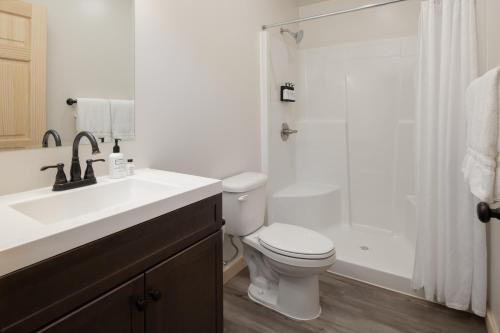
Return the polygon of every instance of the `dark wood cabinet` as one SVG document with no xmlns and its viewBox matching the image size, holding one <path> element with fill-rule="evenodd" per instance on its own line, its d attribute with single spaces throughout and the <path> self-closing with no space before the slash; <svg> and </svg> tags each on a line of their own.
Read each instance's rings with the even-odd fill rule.
<svg viewBox="0 0 500 333">
<path fill-rule="evenodd" d="M 71 332 L 80 333 L 108 333 L 112 332 L 151 333 L 192 333 L 223 333 L 222 293 L 222 195 L 216 195 L 120 232 L 98 240 L 0 278 L 0 333 L 42 332 L 47 333 Z"/>
<path fill-rule="evenodd" d="M 222 289 L 212 287 L 218 285 L 221 278 L 222 268 L 221 254 L 222 248 L 218 239 L 209 238 L 198 245 L 166 261 L 146 272 L 146 291 L 151 302 L 146 312 L 146 333 L 160 332 L 179 333 L 194 332 L 199 333 L 222 332 L 222 327 L 219 327 L 223 319 L 218 317 L 222 315 Z"/>
<path fill-rule="evenodd" d="M 129 333 L 140 333 L 144 332 L 144 322 L 145 312 L 140 310 L 137 303 L 144 299 L 144 275 L 141 275 L 104 295 L 66 316 L 45 328 L 38 331 L 41 333 L 66 333 L 70 332 L 75 333 L 108 333 L 112 332 Z"/>
</svg>

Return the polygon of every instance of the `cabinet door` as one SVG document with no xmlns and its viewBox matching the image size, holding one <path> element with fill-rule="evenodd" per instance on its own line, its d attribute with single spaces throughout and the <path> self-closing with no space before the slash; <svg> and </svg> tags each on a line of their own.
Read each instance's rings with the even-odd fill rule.
<svg viewBox="0 0 500 333">
<path fill-rule="evenodd" d="M 149 299 L 149 304 L 146 314 L 146 333 L 187 333 L 191 332 L 202 333 L 222 333 L 222 240 L 220 231 L 146 272 L 146 294 Z"/>
<path fill-rule="evenodd" d="M 40 330 L 39 332 L 50 333 L 108 333 L 113 332 L 128 333 L 140 333 L 144 332 L 144 310 L 141 305 L 141 300 L 144 300 L 144 274 L 124 284 L 50 325 Z"/>
</svg>

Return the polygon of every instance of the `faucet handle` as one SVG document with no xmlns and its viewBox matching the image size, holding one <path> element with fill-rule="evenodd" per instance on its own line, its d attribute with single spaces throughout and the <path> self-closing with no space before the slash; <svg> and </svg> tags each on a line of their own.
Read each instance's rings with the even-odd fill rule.
<svg viewBox="0 0 500 333">
<path fill-rule="evenodd" d="M 84 179 L 95 179 L 95 176 L 92 164 L 95 162 L 105 162 L 105 160 L 103 159 L 99 159 L 91 160 L 93 159 L 90 159 L 86 160 L 86 162 L 87 166 L 85 172 Z"/>
<path fill-rule="evenodd" d="M 62 163 L 58 163 L 57 165 L 49 166 L 45 166 L 40 169 L 40 171 L 44 171 L 48 169 L 55 168 L 57 168 L 57 172 L 56 176 L 55 185 L 67 184 L 67 179 L 66 175 L 64 171 L 64 164 Z"/>
</svg>

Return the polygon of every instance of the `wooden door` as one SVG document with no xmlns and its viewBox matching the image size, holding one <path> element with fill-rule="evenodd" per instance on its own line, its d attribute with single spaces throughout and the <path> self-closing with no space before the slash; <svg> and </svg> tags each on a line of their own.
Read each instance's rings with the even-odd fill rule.
<svg viewBox="0 0 500 333">
<path fill-rule="evenodd" d="M 144 275 L 141 275 L 106 294 L 50 325 L 38 331 L 40 333 L 102 333 L 109 333 L 113 332 L 126 333 L 144 333 L 144 318 L 145 304 L 143 309 L 137 302 L 144 298 Z"/>
<path fill-rule="evenodd" d="M 38 146 L 41 142 L 43 133 L 46 129 L 46 70 L 47 36 L 47 15 L 45 7 L 31 4 L 16 0 L 0 0 L 0 149 L 18 148 Z"/>
<path fill-rule="evenodd" d="M 221 333 L 223 328 L 222 289 L 222 233 L 218 232 L 210 237 L 146 272 L 146 296 L 150 299 L 146 315 L 146 333 L 186 333 L 190 332 L 203 333 Z"/>
</svg>

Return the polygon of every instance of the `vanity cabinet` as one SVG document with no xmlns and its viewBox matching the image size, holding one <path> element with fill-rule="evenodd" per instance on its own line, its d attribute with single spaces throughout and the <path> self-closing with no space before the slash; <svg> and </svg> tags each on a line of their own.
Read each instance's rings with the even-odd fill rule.
<svg viewBox="0 0 500 333">
<path fill-rule="evenodd" d="M 168 260 L 149 270 L 145 275 L 146 291 L 147 295 L 152 301 L 145 312 L 146 328 L 146 333 L 165 332 L 218 332 L 218 328 L 222 322 L 222 294 L 214 290 L 213 286 L 217 285 L 220 277 L 219 264 L 222 259 L 214 250 L 215 244 L 221 242 L 222 236 L 217 233 L 214 238 L 207 239 L 195 247 Z"/>
<path fill-rule="evenodd" d="M 50 333 L 87 332 L 108 332 L 137 333 L 144 332 L 144 311 L 140 311 L 134 304 L 138 299 L 144 295 L 144 276 L 141 275 L 104 295 L 64 317 L 52 324 L 37 332 Z"/>
<path fill-rule="evenodd" d="M 0 332 L 89 333 L 130 332 L 164 333 L 190 332 L 223 333 L 222 298 L 222 199 L 221 195 L 217 195 L 85 245 L 0 278 Z"/>
</svg>

